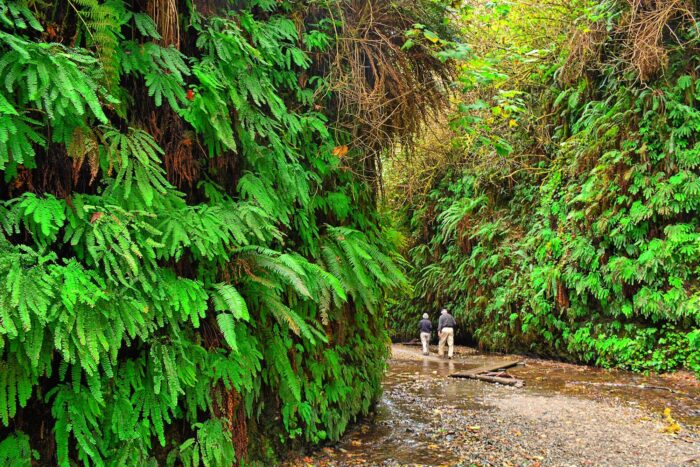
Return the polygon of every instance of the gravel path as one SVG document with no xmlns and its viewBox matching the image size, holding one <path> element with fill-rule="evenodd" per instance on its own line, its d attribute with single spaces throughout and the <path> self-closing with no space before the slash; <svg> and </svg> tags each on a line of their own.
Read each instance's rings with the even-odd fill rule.
<svg viewBox="0 0 700 467">
<path fill-rule="evenodd" d="M 660 412 L 645 410 L 635 398 L 601 397 L 594 391 L 593 398 L 529 385 L 523 389 L 447 377 L 452 371 L 469 368 L 474 362 L 501 357 L 475 355 L 471 349 L 460 349 L 455 360 L 447 361 L 432 357 L 424 358 L 415 348 L 395 346 L 385 385 L 385 393 L 373 421 L 357 425 L 338 446 L 326 448 L 311 456 L 290 461 L 290 465 L 469 465 L 583 466 L 590 465 L 623 466 L 700 465 L 700 438 L 696 426 L 681 423 L 681 431 L 675 435 L 664 432 L 669 425 Z M 695 395 L 696 380 L 683 385 L 684 394 Z M 659 396 L 671 401 L 678 396 L 666 390 Z M 588 371 L 573 372 L 580 379 L 585 379 Z M 538 372 L 536 365 L 525 373 L 531 377 Z M 593 384 L 600 384 L 601 377 L 594 373 Z M 637 390 L 642 398 L 650 391 Z"/>
</svg>

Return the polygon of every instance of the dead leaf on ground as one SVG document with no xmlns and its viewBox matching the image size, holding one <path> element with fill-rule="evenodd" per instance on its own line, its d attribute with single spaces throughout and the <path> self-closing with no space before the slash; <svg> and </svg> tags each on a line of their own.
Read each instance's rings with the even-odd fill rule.
<svg viewBox="0 0 700 467">
<path fill-rule="evenodd" d="M 676 434 L 680 432 L 681 428 L 679 424 L 672 418 L 671 413 L 671 409 L 667 407 L 664 411 L 663 416 L 664 414 L 664 420 L 666 424 L 662 431 L 669 434 Z"/>
</svg>

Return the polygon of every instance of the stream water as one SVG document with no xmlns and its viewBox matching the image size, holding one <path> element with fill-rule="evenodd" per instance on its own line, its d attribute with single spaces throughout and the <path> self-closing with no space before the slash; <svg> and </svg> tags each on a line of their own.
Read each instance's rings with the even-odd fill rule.
<svg viewBox="0 0 700 467">
<path fill-rule="evenodd" d="M 385 390 L 373 416 L 352 428 L 338 445 L 324 448 L 312 456 L 294 460 L 290 464 L 335 465 L 665 465 L 695 461 L 694 456 L 700 456 L 700 385 L 692 375 L 680 373 L 671 377 L 647 376 L 539 360 L 525 360 L 525 365 L 510 369 L 509 373 L 526 381 L 526 388 L 519 389 L 470 380 L 450 378 L 450 374 L 511 357 L 479 354 L 470 349 L 460 348 L 456 360 L 448 361 L 433 357 L 423 358 L 415 348 L 396 346 L 385 380 Z M 678 434 L 665 433 L 669 423 L 661 414 L 667 406 L 682 428 Z"/>
</svg>

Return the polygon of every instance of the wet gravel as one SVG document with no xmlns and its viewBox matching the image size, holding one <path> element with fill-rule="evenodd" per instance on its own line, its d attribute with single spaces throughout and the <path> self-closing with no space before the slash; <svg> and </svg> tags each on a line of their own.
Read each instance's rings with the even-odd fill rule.
<svg viewBox="0 0 700 467">
<path fill-rule="evenodd" d="M 645 409 L 632 396 L 624 400 L 618 397 L 586 397 L 534 386 L 521 389 L 469 380 L 448 378 L 449 373 L 470 368 L 481 356 L 469 355 L 473 351 L 462 349 L 459 358 L 449 362 L 432 357 L 424 359 L 416 349 L 394 346 L 394 356 L 385 383 L 385 392 L 373 419 L 355 426 L 338 445 L 325 448 L 310 456 L 295 458 L 288 465 L 450 465 L 507 466 L 625 466 L 700 465 L 700 436 L 694 424 L 679 423 L 680 433 L 666 433 L 671 423 L 662 416 L 663 406 L 656 411 Z M 684 394 L 694 394 L 695 382 L 687 383 Z M 665 392 L 660 396 L 672 400 L 677 394 Z"/>
</svg>

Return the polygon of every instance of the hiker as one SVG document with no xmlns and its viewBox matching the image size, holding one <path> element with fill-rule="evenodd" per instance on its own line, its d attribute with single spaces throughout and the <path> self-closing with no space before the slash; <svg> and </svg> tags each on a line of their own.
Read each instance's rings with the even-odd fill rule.
<svg viewBox="0 0 700 467">
<path fill-rule="evenodd" d="M 456 326 L 456 322 L 452 315 L 448 313 L 447 309 L 442 309 L 438 324 L 438 333 L 439 339 L 438 354 L 441 358 L 444 354 L 444 346 L 446 341 L 448 345 L 448 358 L 452 359 L 454 351 L 454 329 Z"/>
<path fill-rule="evenodd" d="M 427 313 L 423 313 L 423 319 L 419 323 L 420 335 L 423 351 L 423 355 L 429 355 L 429 343 L 431 335 L 432 329 L 432 324 Z"/>
</svg>

